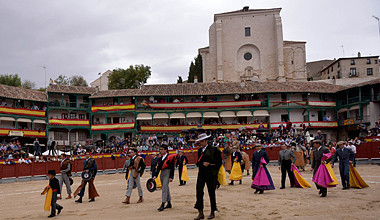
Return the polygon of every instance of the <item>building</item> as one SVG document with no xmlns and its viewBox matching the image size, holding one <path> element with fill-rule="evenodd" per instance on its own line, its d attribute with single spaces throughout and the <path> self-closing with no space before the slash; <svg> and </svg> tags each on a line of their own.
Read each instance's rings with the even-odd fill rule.
<svg viewBox="0 0 380 220">
<path fill-rule="evenodd" d="M 335 60 L 321 60 L 317 61 L 307 62 L 307 78 L 310 80 L 321 80 L 321 71 L 327 66 L 331 64 Z"/>
<path fill-rule="evenodd" d="M 198 50 L 202 56 L 203 66 L 203 82 L 230 82 L 253 81 L 276 81 L 299 80 L 306 80 L 306 61 L 305 42 L 285 41 L 283 39 L 282 23 L 280 15 L 281 8 L 267 9 L 250 9 L 246 7 L 241 10 L 214 15 L 214 22 L 209 29 L 209 46 Z"/>
<path fill-rule="evenodd" d="M 108 78 L 112 71 L 108 70 L 102 74 L 99 75 L 101 76 L 92 82 L 90 84 L 91 87 L 97 88 L 102 91 L 107 90 L 108 90 L 108 82 L 109 82 Z"/>
<path fill-rule="evenodd" d="M 368 56 L 362 57 L 359 52 L 357 57 L 350 57 L 340 58 L 325 67 L 321 70 L 321 80 L 330 79 L 336 79 L 355 78 L 380 77 L 379 66 L 379 56 Z"/>
</svg>

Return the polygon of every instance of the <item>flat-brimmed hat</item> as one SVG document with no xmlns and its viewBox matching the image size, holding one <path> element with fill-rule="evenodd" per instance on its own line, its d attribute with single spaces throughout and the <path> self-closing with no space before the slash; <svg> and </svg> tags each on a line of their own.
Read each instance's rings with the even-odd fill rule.
<svg viewBox="0 0 380 220">
<path fill-rule="evenodd" d="M 56 175 L 56 171 L 54 170 L 48 170 L 48 174 L 55 175 Z"/>
<path fill-rule="evenodd" d="M 152 178 L 148 179 L 148 180 L 146 184 L 147 190 L 150 192 L 154 192 L 156 189 L 156 183 L 154 179 Z"/>
<path fill-rule="evenodd" d="M 211 135 L 209 136 L 205 133 L 203 133 L 199 135 L 197 140 L 195 141 L 198 142 L 202 140 L 208 139 Z"/>
<path fill-rule="evenodd" d="M 321 130 L 318 130 L 317 133 L 322 133 Z"/>
<path fill-rule="evenodd" d="M 317 140 L 313 140 L 313 143 L 317 143 L 322 144 L 322 141 L 318 139 Z"/>
<path fill-rule="evenodd" d="M 346 143 L 344 141 L 341 141 L 337 142 L 338 147 L 340 145 L 344 145 Z"/>
</svg>

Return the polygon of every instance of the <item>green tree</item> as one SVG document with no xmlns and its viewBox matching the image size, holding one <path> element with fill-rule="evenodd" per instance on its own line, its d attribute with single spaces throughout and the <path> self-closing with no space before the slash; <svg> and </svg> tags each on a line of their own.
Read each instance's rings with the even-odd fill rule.
<svg viewBox="0 0 380 220">
<path fill-rule="evenodd" d="M 203 82 L 203 71 L 202 62 L 202 58 L 200 54 L 198 54 L 198 56 L 194 58 L 194 61 L 191 61 L 191 63 L 189 69 L 188 81 L 189 83 L 193 83 L 194 81 L 194 76 L 197 76 L 198 80 L 198 82 Z"/>
<path fill-rule="evenodd" d="M 79 86 L 88 87 L 88 85 L 86 81 L 83 77 L 84 76 L 75 75 L 77 76 L 72 76 L 70 79 L 70 85 L 73 86 Z"/>
<path fill-rule="evenodd" d="M 56 84 L 63 85 L 68 85 L 70 84 L 70 80 L 67 76 L 63 75 L 59 75 L 54 81 Z"/>
<path fill-rule="evenodd" d="M 134 89 L 141 88 L 142 85 L 147 82 L 147 80 L 151 75 L 151 66 L 137 65 L 134 66 L 130 65 L 131 66 L 127 69 L 114 69 L 112 73 L 110 74 L 108 79 L 109 79 L 108 87 L 110 90 L 115 89 Z"/>
<path fill-rule="evenodd" d="M 1 75 L 0 76 L 0 84 L 11 86 L 20 87 L 21 85 L 21 78 L 17 75 L 19 74 L 3 74 Z"/>
<path fill-rule="evenodd" d="M 181 76 L 178 76 L 177 83 L 183 83 L 183 80 Z"/>
<path fill-rule="evenodd" d="M 34 89 L 36 85 L 35 84 L 35 83 L 29 80 L 26 80 L 22 83 L 21 88 L 28 89 Z"/>
</svg>

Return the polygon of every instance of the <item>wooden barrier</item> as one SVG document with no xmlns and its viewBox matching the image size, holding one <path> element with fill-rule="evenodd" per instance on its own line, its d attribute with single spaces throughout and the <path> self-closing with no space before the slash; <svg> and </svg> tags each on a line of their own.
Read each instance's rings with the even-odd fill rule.
<svg viewBox="0 0 380 220">
<path fill-rule="evenodd" d="M 29 164 L 18 164 L 8 165 L 0 164 L 0 179 L 16 177 L 30 176 L 47 175 L 48 170 L 55 169 L 58 173 L 60 169 L 60 162 L 56 161 L 54 162 L 41 162 L 43 163 L 36 162 Z M 367 142 L 357 146 L 357 153 L 356 158 L 364 158 L 369 159 L 376 158 L 380 158 L 380 142 Z M 110 156 L 106 157 L 101 157 L 95 158 L 97 164 L 98 170 L 105 170 L 118 169 L 122 168 L 125 162 L 125 157 L 115 156 L 114 160 Z M 282 149 L 278 147 L 268 148 L 266 150 L 271 161 L 275 161 L 278 160 L 278 152 Z M 75 159 L 72 163 L 73 165 L 72 172 L 82 172 L 84 165 L 84 159 Z M 195 149 L 188 152 L 183 153 L 188 159 L 190 164 L 195 164 L 197 161 L 197 150 Z M 147 166 L 150 166 L 153 155 L 148 153 L 145 158 L 145 162 Z M 243 150 L 248 153 L 251 160 L 254 151 L 256 150 L 253 149 Z"/>
</svg>

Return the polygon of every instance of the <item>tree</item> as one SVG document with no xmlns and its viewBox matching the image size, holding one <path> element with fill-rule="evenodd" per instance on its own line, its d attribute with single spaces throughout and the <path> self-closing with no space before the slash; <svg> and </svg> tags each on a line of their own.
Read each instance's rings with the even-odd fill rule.
<svg viewBox="0 0 380 220">
<path fill-rule="evenodd" d="M 88 87 L 88 85 L 86 81 L 83 77 L 84 76 L 75 75 L 77 76 L 73 76 L 70 78 L 70 82 L 69 82 L 71 86 L 79 86 Z"/>
<path fill-rule="evenodd" d="M 36 85 L 35 84 L 35 83 L 29 80 L 26 80 L 22 83 L 21 88 L 28 89 L 34 89 Z"/>
<path fill-rule="evenodd" d="M 177 83 L 183 83 L 182 77 L 180 76 L 178 76 Z"/>
<path fill-rule="evenodd" d="M 11 86 L 20 87 L 21 85 L 21 78 L 17 75 L 19 74 L 3 74 L 1 75 L 0 76 L 0 84 Z"/>
<path fill-rule="evenodd" d="M 56 84 L 63 85 L 69 85 L 70 81 L 70 80 L 67 76 L 63 75 L 59 75 L 54 81 Z"/>
<path fill-rule="evenodd" d="M 150 66 L 138 65 L 134 65 L 136 66 L 129 65 L 131 66 L 127 69 L 120 69 L 122 68 L 114 69 L 113 71 L 109 76 L 109 80 L 108 87 L 110 90 L 115 89 L 136 89 L 141 88 L 142 85 L 147 82 L 147 80 L 151 75 L 151 73 Z"/>
<path fill-rule="evenodd" d="M 202 62 L 202 58 L 200 54 L 198 54 L 198 56 L 194 58 L 194 62 L 192 61 L 189 68 L 188 82 L 191 83 L 195 82 L 194 81 L 194 76 L 197 76 L 198 80 L 198 82 L 203 82 L 203 71 Z"/>
</svg>

